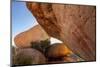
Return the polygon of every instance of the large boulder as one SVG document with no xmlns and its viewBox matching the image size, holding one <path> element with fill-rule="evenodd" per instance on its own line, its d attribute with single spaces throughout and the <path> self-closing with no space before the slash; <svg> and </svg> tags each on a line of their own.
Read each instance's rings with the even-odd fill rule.
<svg viewBox="0 0 100 67">
<path fill-rule="evenodd" d="M 96 33 L 96 8 L 95 6 L 83 5 L 76 5 L 66 4 L 68 5 L 62 4 L 56 4 L 44 3 L 40 3 L 28 2 L 26 3 L 27 7 L 35 17 L 36 18 L 38 22 L 50 36 L 57 38 L 61 40 L 76 54 L 83 58 L 84 60 L 89 61 L 95 60 L 96 54 L 96 35 L 95 37 Z"/>
<path fill-rule="evenodd" d="M 15 36 L 14 41 L 16 46 L 20 48 L 32 47 L 31 46 L 33 45 L 30 43 L 35 42 L 37 42 L 43 40 L 49 39 L 49 38 L 48 34 L 44 31 L 40 25 L 37 25 L 35 26 L 30 29 L 19 34 Z"/>
<path fill-rule="evenodd" d="M 71 50 L 69 48 L 68 49 L 64 43 L 56 43 L 52 45 L 47 49 L 47 54 L 46 52 L 47 57 L 52 58 L 60 58 L 68 55 L 73 54 Z"/>
<path fill-rule="evenodd" d="M 24 48 L 26 49 L 22 48 L 24 49 L 19 49 L 17 50 L 15 56 L 14 54 L 13 63 L 15 65 L 19 65 L 17 66 L 21 65 L 25 65 L 36 64 L 45 64 L 46 62 L 46 58 L 42 53 L 35 49 L 29 48 Z"/>
</svg>

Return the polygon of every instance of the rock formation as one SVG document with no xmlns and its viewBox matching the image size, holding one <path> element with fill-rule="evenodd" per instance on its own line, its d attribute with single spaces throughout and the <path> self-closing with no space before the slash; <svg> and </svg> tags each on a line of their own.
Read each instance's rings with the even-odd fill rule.
<svg viewBox="0 0 100 67">
<path fill-rule="evenodd" d="M 52 44 L 47 50 L 47 56 L 51 58 L 59 58 L 72 54 L 72 50 L 71 52 L 70 49 L 66 47 L 67 46 L 63 43 L 54 43 L 56 44 Z"/>
<path fill-rule="evenodd" d="M 49 39 L 49 38 L 48 34 L 44 31 L 40 25 L 36 25 L 36 26 L 26 31 L 19 34 L 15 36 L 14 41 L 17 47 L 22 48 L 31 47 L 31 42 L 34 42 L 44 40 Z"/>
<path fill-rule="evenodd" d="M 69 48 L 75 53 L 85 60 L 87 61 L 94 60 L 95 60 L 96 54 L 96 35 L 95 37 L 96 33 L 96 8 L 95 6 L 83 5 L 76 5 L 66 4 L 68 5 L 62 4 L 57 4 L 41 3 L 28 2 L 26 3 L 27 7 L 35 17 L 36 18 L 38 22 L 50 36 L 57 38 L 61 40 L 65 43 L 66 43 Z"/>
<path fill-rule="evenodd" d="M 37 64 L 45 64 L 46 63 L 46 59 L 44 55 L 42 53 L 35 49 L 29 48 L 24 48 L 26 49 L 21 49 L 17 50 L 15 56 L 14 54 L 13 64 L 16 65 L 24 65 Z"/>
<path fill-rule="evenodd" d="M 64 43 L 56 43 L 54 44 L 53 44 L 46 49 L 46 56 L 48 60 L 48 63 L 60 63 L 67 62 L 71 62 L 84 61 L 84 60 L 76 55 L 68 48 L 66 46 Z"/>
</svg>

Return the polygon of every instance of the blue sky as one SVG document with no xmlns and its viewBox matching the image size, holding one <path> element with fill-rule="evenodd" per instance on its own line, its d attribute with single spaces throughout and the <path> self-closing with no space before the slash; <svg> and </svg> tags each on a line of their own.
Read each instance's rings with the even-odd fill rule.
<svg viewBox="0 0 100 67">
<path fill-rule="evenodd" d="M 16 35 L 28 29 L 29 29 L 35 25 L 37 25 L 38 24 L 36 20 L 29 10 L 27 8 L 25 2 L 16 2 L 13 0 L 12 5 L 12 45 L 15 46 L 14 40 L 13 40 Z M 51 44 L 56 43 L 61 43 L 63 42 L 59 40 L 54 38 L 49 39 L 51 40 Z"/>
<path fill-rule="evenodd" d="M 25 2 L 19 2 L 13 1 L 12 4 L 12 33 L 13 37 L 17 34 L 26 30 L 32 27 L 33 27 L 34 24 L 36 24 L 36 21 L 34 17 L 31 13 L 27 8 Z"/>
</svg>

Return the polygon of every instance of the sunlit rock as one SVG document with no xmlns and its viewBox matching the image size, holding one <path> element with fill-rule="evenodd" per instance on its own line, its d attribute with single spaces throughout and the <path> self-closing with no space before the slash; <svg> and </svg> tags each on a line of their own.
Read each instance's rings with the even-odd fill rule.
<svg viewBox="0 0 100 67">
<path fill-rule="evenodd" d="M 44 29 L 50 36 L 57 38 L 65 43 L 66 43 L 66 44 L 73 52 L 81 57 L 85 60 L 87 61 L 91 60 L 95 60 L 96 54 L 96 36 L 95 38 L 96 33 L 95 30 L 96 32 L 96 8 L 95 6 L 83 5 L 74 5 L 66 4 L 68 5 L 61 4 L 57 4 L 41 3 L 37 3 L 27 2 L 27 7 L 30 11 L 35 17 L 37 21 Z"/>
<path fill-rule="evenodd" d="M 40 25 L 37 25 L 35 26 L 30 29 L 19 34 L 15 36 L 14 41 L 16 46 L 21 48 L 30 47 L 31 47 L 31 42 L 40 42 L 38 41 L 49 39 L 49 38 L 48 34 L 44 31 Z"/>
</svg>

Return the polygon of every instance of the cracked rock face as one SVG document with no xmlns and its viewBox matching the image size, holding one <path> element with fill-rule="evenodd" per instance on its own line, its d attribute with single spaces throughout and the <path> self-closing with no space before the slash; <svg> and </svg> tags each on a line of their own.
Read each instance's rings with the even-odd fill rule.
<svg viewBox="0 0 100 67">
<path fill-rule="evenodd" d="M 96 46 L 95 48 L 96 44 L 96 40 L 95 42 L 96 36 L 95 38 L 96 31 L 95 33 L 96 29 L 96 26 L 95 28 L 96 22 L 96 8 L 95 6 L 79 5 L 72 5 L 68 4 L 68 5 L 61 4 L 57 4 L 41 3 L 36 3 L 28 2 L 26 3 L 27 7 L 35 17 L 36 18 L 38 22 L 50 36 L 57 38 L 61 40 L 65 43 L 66 43 L 69 48 L 75 53 L 81 57 L 85 60 L 87 61 L 91 60 L 95 60 L 96 52 L 95 54 Z"/>
</svg>

